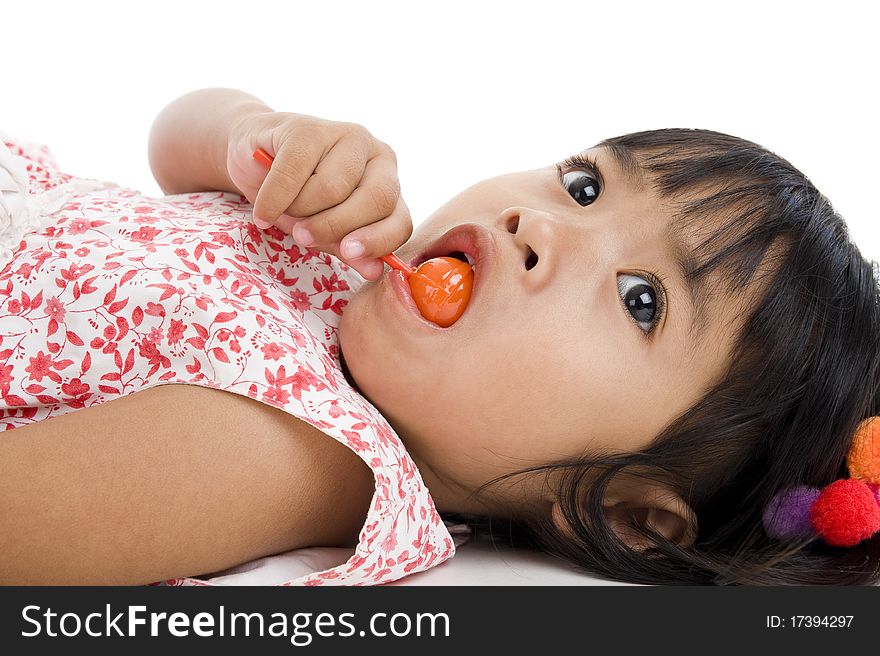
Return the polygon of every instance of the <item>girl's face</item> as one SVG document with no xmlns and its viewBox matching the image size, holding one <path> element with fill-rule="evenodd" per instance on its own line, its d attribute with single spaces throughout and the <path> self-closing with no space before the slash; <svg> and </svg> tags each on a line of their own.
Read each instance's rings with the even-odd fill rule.
<svg viewBox="0 0 880 656">
<path fill-rule="evenodd" d="M 694 403 L 709 383 L 723 372 L 736 328 L 736 304 L 719 297 L 706 301 L 704 324 L 691 332 L 694 311 L 676 257 L 676 247 L 690 253 L 696 235 L 669 236 L 673 215 L 643 181 L 631 179 L 607 149 L 595 148 L 585 152 L 595 160 L 597 173 L 573 163 L 557 165 L 487 179 L 463 191 L 418 226 L 411 240 L 397 252 L 409 263 L 451 228 L 468 222 L 484 227 L 491 237 L 494 255 L 477 268 L 475 292 L 460 321 L 445 329 L 429 327 L 397 298 L 388 269 L 379 280 L 365 282 L 353 296 L 342 317 L 339 335 L 345 363 L 359 390 L 395 428 L 419 468 L 440 512 L 475 511 L 463 498 L 494 476 L 596 449 L 626 451 L 645 448 L 664 426 Z M 550 500 L 538 484 L 504 493 L 511 504 Z"/>
</svg>

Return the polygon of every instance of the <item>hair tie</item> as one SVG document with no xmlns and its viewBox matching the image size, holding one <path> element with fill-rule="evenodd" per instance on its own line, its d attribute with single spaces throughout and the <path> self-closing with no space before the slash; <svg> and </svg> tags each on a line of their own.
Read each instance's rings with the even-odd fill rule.
<svg viewBox="0 0 880 656">
<path fill-rule="evenodd" d="M 817 535 L 829 545 L 841 547 L 852 547 L 880 531 L 880 416 L 873 416 L 860 423 L 855 432 L 846 461 L 850 478 L 836 480 L 823 488 L 800 485 L 778 492 L 765 508 L 762 518 L 765 530 L 772 539 L 787 540 Z"/>
</svg>

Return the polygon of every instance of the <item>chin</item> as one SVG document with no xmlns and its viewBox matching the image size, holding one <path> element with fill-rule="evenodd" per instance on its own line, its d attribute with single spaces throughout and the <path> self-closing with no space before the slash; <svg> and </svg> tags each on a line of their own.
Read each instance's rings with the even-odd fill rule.
<svg viewBox="0 0 880 656">
<path fill-rule="evenodd" d="M 387 376 L 388 364 L 381 355 L 383 351 L 373 317 L 371 298 L 364 292 L 365 284 L 350 299 L 341 316 L 338 331 L 341 365 L 346 379 L 355 389 L 359 393 L 375 405 L 376 385 L 382 386 L 382 377 Z"/>
</svg>

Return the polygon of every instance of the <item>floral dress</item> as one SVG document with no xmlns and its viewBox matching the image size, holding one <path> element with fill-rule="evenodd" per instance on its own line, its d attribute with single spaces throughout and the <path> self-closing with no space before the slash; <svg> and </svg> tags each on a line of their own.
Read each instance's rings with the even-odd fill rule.
<svg viewBox="0 0 880 656">
<path fill-rule="evenodd" d="M 282 585 L 370 585 L 386 583 L 440 564 L 455 554 L 454 542 L 405 446 L 380 412 L 346 381 L 339 360 L 338 324 L 349 297 L 363 281 L 349 266 L 331 255 L 299 247 L 290 236 L 274 228 L 259 230 L 252 222 L 252 207 L 242 195 L 226 192 L 207 192 L 152 198 L 114 184 L 80 178 L 61 172 L 47 147 L 0 136 L 0 430 L 10 430 L 162 384 L 186 383 L 230 391 L 279 408 L 305 421 L 355 451 L 374 473 L 375 491 L 353 555 L 341 565 L 286 581 Z M 211 585 L 209 581 L 183 577 L 158 583 L 177 585 Z"/>
</svg>

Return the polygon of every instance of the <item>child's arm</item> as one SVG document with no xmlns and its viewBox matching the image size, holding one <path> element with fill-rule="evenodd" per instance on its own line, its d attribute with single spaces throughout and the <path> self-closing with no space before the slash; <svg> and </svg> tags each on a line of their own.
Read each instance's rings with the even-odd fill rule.
<svg viewBox="0 0 880 656">
<path fill-rule="evenodd" d="M 406 243 L 413 231 L 409 210 L 401 196 L 395 151 L 360 125 L 289 112 L 276 112 L 248 93 L 230 89 L 203 89 L 184 95 L 163 109 L 154 123 L 150 137 L 150 162 L 155 177 L 166 194 L 220 189 L 242 194 L 254 205 L 253 218 L 257 226 L 265 228 L 271 224 L 286 233 L 292 233 L 299 244 L 334 254 L 369 280 L 377 280 L 384 272 L 382 257 Z M 274 159 L 269 172 L 252 158 L 255 149 L 262 148 Z"/>
<path fill-rule="evenodd" d="M 4 433 L 0 452 L 0 585 L 140 585 L 170 578 L 216 572 L 259 557 L 307 546 L 347 547 L 356 543 L 374 492 L 373 473 L 352 450 L 303 421 L 279 409 L 238 394 L 195 385 L 161 385 L 24 426 Z"/>
<path fill-rule="evenodd" d="M 232 124 L 248 115 L 273 111 L 256 97 L 239 90 L 222 88 L 208 88 L 187 93 L 166 106 L 155 119 L 149 137 L 149 160 L 154 177 L 165 194 L 213 190 L 221 190 L 242 193 L 230 179 L 227 167 L 227 141 Z"/>
</svg>

